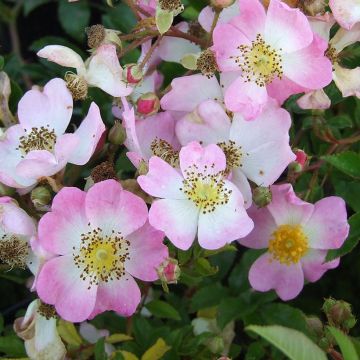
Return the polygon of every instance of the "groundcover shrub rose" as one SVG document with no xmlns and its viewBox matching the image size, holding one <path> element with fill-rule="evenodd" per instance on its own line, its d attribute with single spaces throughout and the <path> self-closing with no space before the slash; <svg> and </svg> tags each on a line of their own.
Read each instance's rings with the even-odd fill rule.
<svg viewBox="0 0 360 360">
<path fill-rule="evenodd" d="M 0 289 L 0 357 L 10 359 L 60 360 L 64 359 L 185 360 L 231 359 L 360 360 L 360 330 L 356 319 L 360 309 L 358 298 L 360 221 L 360 0 L 333 0 L 32 0 L 20 1 L 0 0 Z"/>
</svg>

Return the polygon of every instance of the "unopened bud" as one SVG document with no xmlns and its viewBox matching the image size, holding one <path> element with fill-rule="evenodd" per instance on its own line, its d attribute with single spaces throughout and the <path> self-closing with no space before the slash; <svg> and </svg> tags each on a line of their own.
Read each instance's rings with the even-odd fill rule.
<svg viewBox="0 0 360 360">
<path fill-rule="evenodd" d="M 260 187 L 262 186 L 255 188 L 253 191 L 253 200 L 257 207 L 260 208 L 264 207 L 271 203 L 272 199 L 272 195 L 271 191 L 269 187 Z"/>
<path fill-rule="evenodd" d="M 142 70 L 140 66 L 136 64 L 129 64 L 125 66 L 123 72 L 123 77 L 124 81 L 130 84 L 138 84 L 143 78 L 143 74 Z"/>
<path fill-rule="evenodd" d="M 180 276 L 181 271 L 177 260 L 172 258 L 169 258 L 166 260 L 158 267 L 157 272 L 160 280 L 165 283 L 168 284 L 176 284 Z"/>
<path fill-rule="evenodd" d="M 354 327 L 356 323 L 356 319 L 352 312 L 351 304 L 341 300 L 337 300 L 330 298 L 325 300 L 325 302 L 323 306 L 323 310 L 327 317 L 329 324 L 336 327 L 343 329 L 347 331 Z"/>
<path fill-rule="evenodd" d="M 311 331 L 318 337 L 322 337 L 324 332 L 323 329 L 323 324 L 319 318 L 315 316 L 310 316 L 305 318 L 306 322 Z"/>
<path fill-rule="evenodd" d="M 140 114 L 148 116 L 152 115 L 156 113 L 157 113 L 160 108 L 160 103 L 159 99 L 155 93 L 150 92 L 145 94 L 141 95 L 137 101 L 137 112 Z"/>
<path fill-rule="evenodd" d="M 295 161 L 290 164 L 289 167 L 293 172 L 298 173 L 302 171 L 307 164 L 308 160 L 308 156 L 307 155 L 303 150 L 299 149 L 298 148 L 295 152 L 296 157 Z"/>
<path fill-rule="evenodd" d="M 299 7 L 306 15 L 315 16 L 315 15 L 324 14 L 326 10 L 326 2 L 323 0 L 300 0 Z"/>
<path fill-rule="evenodd" d="M 50 189 L 46 186 L 38 186 L 31 191 L 31 199 L 36 209 L 39 210 L 46 211 L 52 199 L 52 194 Z"/>
<path fill-rule="evenodd" d="M 213 8 L 218 9 L 223 9 L 228 7 L 234 4 L 235 0 L 211 0 L 210 3 Z"/>
<path fill-rule="evenodd" d="M 121 145 L 125 142 L 126 138 L 126 131 L 122 125 L 121 125 L 120 121 L 116 120 L 113 126 L 111 128 L 108 134 L 108 139 L 111 144 L 116 145 Z"/>
</svg>

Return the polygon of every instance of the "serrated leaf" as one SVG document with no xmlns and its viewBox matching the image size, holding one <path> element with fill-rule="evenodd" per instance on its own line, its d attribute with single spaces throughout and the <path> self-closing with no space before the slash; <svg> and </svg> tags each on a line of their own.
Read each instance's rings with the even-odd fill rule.
<svg viewBox="0 0 360 360">
<path fill-rule="evenodd" d="M 314 343 L 302 333 L 296 330 L 277 325 L 269 326 L 263 326 L 251 325 L 246 328 L 246 330 L 251 331 L 259 335 L 265 339 L 287 356 L 292 360 L 327 360 L 325 353 Z"/>
<path fill-rule="evenodd" d="M 88 28 L 90 17 L 90 10 L 86 1 L 82 1 L 70 3 L 66 0 L 60 0 L 58 8 L 58 15 L 60 23 L 64 30 L 68 34 L 78 41 L 82 41 L 85 35 L 85 30 L 87 26 Z"/>
<path fill-rule="evenodd" d="M 338 329 L 334 327 L 327 327 L 331 334 L 335 339 L 341 350 L 342 355 L 344 360 L 359 360 L 359 357 L 353 344 L 350 338 L 341 331 Z"/>
<path fill-rule="evenodd" d="M 352 177 L 356 178 L 360 178 L 360 154 L 350 151 L 346 151 L 348 152 L 343 152 L 339 154 L 333 155 L 323 156 L 322 159 L 342 172 Z"/>
<path fill-rule="evenodd" d="M 161 359 L 166 352 L 171 349 L 171 347 L 167 345 L 165 341 L 161 338 L 159 338 L 154 345 L 149 348 L 143 355 L 140 360 L 157 360 Z"/>
<path fill-rule="evenodd" d="M 345 255 L 352 251 L 358 243 L 360 239 L 360 212 L 359 212 L 349 217 L 348 221 L 350 225 L 350 230 L 348 238 L 346 240 L 340 249 L 337 249 L 329 250 L 327 254 L 326 261 L 330 261 L 334 259 Z"/>
<path fill-rule="evenodd" d="M 78 333 L 76 328 L 73 323 L 60 319 L 58 323 L 57 328 L 59 334 L 62 339 L 70 345 L 79 346 L 81 345 L 83 341 L 79 334 Z"/>
<path fill-rule="evenodd" d="M 117 333 L 109 336 L 105 338 L 106 343 L 112 344 L 121 342 L 125 341 L 128 341 L 133 339 L 132 337 L 126 334 Z"/>
<path fill-rule="evenodd" d="M 159 300 L 154 300 L 144 305 L 152 314 L 153 315 L 160 318 L 164 318 L 176 320 L 180 320 L 181 319 L 180 315 L 176 309 L 172 306 L 166 302 Z"/>
<path fill-rule="evenodd" d="M 158 6 L 156 10 L 156 24 L 157 28 L 161 35 L 163 34 L 169 30 L 172 24 L 174 16 L 172 11 L 163 10 Z"/>
</svg>

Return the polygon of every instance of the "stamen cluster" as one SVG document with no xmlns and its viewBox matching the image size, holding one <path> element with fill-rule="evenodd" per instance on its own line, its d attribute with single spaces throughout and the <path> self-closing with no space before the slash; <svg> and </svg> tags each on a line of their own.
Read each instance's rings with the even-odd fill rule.
<svg viewBox="0 0 360 360">
<path fill-rule="evenodd" d="M 26 261 L 29 254 L 29 247 L 28 242 L 20 237 L 13 235 L 4 234 L 0 239 L 0 261 L 8 265 L 12 268 L 17 268 L 26 269 Z"/>
<path fill-rule="evenodd" d="M 20 149 L 24 154 L 28 154 L 30 151 L 37 150 L 46 150 L 51 152 L 54 150 L 54 146 L 56 141 L 56 135 L 53 129 L 50 129 L 43 126 L 39 128 L 33 127 L 30 133 L 26 135 L 20 137 L 20 143 L 17 149 Z M 25 134 L 28 131 L 25 129 Z"/>
<path fill-rule="evenodd" d="M 154 156 L 157 156 L 168 163 L 172 166 L 174 167 L 178 167 L 179 165 L 179 152 L 173 149 L 172 145 L 167 142 L 167 141 L 157 138 L 155 138 L 152 142 L 150 146 L 152 152 Z"/>
</svg>

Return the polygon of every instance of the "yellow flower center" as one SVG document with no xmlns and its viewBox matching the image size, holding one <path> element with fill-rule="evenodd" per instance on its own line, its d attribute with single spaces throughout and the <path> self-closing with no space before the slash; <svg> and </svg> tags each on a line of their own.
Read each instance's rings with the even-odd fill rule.
<svg viewBox="0 0 360 360">
<path fill-rule="evenodd" d="M 289 265 L 294 264 L 299 262 L 301 258 L 305 255 L 308 249 L 308 240 L 302 229 L 301 225 L 281 225 L 273 232 L 272 237 L 269 242 L 269 251 L 272 255 L 274 260 L 276 260 L 283 264 Z"/>
<path fill-rule="evenodd" d="M 193 201 L 203 214 L 209 213 L 215 211 L 216 207 L 228 203 L 231 192 L 233 192 L 225 187 L 224 176 L 224 172 L 219 172 L 215 174 L 207 174 L 205 169 L 204 173 L 199 173 L 196 166 L 185 171 L 185 178 L 183 181 L 183 186 L 181 189 L 187 196 L 189 200 Z"/>
<path fill-rule="evenodd" d="M 107 282 L 113 280 L 118 279 L 125 274 L 124 262 L 129 258 L 129 241 L 123 238 L 120 233 L 112 232 L 111 236 L 103 234 L 101 229 L 97 228 L 81 235 L 81 243 L 80 250 L 74 254 L 74 261 L 78 268 L 82 269 L 81 278 L 84 280 L 90 277 L 90 285 L 97 285 L 101 282 Z"/>
<path fill-rule="evenodd" d="M 339 54 L 335 48 L 330 45 L 329 46 L 327 50 L 326 50 L 325 54 L 331 62 L 333 65 L 339 62 L 340 58 Z"/>
<path fill-rule="evenodd" d="M 24 130 L 26 134 L 19 139 L 20 143 L 17 149 L 21 151 L 25 155 L 34 150 L 46 150 L 52 152 L 54 148 L 56 141 L 56 135 L 53 129 L 48 129 L 49 125 L 46 127 L 42 126 L 39 128 L 33 127 L 29 133 L 26 129 Z"/>
<path fill-rule="evenodd" d="M 277 77 L 281 79 L 283 75 L 282 61 L 282 57 L 280 53 L 265 42 L 259 33 L 251 45 L 240 45 L 238 48 L 240 52 L 239 56 L 232 57 L 238 65 L 242 71 L 242 76 L 245 78 L 246 82 L 255 82 L 258 86 L 263 87 L 269 84 Z"/>
<path fill-rule="evenodd" d="M 228 173 L 233 169 L 242 166 L 241 162 L 242 158 L 243 155 L 241 150 L 241 146 L 237 146 L 235 142 L 231 140 L 227 141 L 229 142 L 222 142 L 217 144 L 223 151 L 225 155 L 226 159 L 226 173 Z"/>
</svg>

